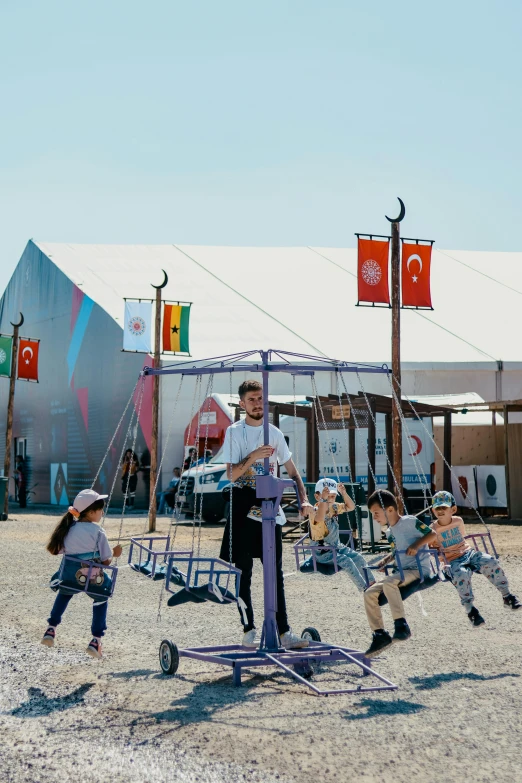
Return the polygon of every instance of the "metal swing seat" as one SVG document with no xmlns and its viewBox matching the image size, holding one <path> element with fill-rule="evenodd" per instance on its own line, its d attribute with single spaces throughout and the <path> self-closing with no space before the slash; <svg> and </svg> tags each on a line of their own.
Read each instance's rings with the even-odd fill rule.
<svg viewBox="0 0 522 783">
<path fill-rule="evenodd" d="M 302 573 L 319 573 L 323 575 L 330 576 L 336 573 L 340 570 L 337 562 L 337 546 L 321 544 L 312 540 L 307 532 L 294 545 L 294 552 L 297 570 Z M 348 536 L 346 543 L 352 550 L 354 547 L 353 534 L 351 530 L 339 530 L 339 536 Z M 317 555 L 328 551 L 332 553 L 332 562 L 325 563 L 321 562 L 317 559 Z"/>
<path fill-rule="evenodd" d="M 395 690 L 398 686 L 372 669 L 372 662 L 359 650 L 321 641 L 318 631 L 310 627 L 306 628 L 301 635 L 309 641 L 307 649 L 287 650 L 282 647 L 276 621 L 277 600 L 276 593 L 275 525 L 277 512 L 285 486 L 295 483 L 290 480 L 280 479 L 270 474 L 268 457 L 264 461 L 264 475 L 258 475 L 256 481 L 256 495 L 261 504 L 263 555 L 264 617 L 260 645 L 257 650 L 248 650 L 238 644 L 202 647 L 180 648 L 168 638 L 161 642 L 159 652 L 161 670 L 168 675 L 176 674 L 181 657 L 190 658 L 232 668 L 233 685 L 240 686 L 243 671 L 259 667 L 276 667 L 316 694 L 324 696 L 339 694 Z M 317 372 L 355 372 L 357 367 L 346 362 L 273 350 L 269 351 L 254 351 L 190 363 L 186 362 L 161 368 L 144 368 L 143 375 L 164 374 L 195 375 L 226 373 L 261 373 L 263 380 L 263 424 L 264 444 L 269 445 L 268 387 L 269 373 L 283 372 L 295 375 L 312 375 Z M 165 589 L 172 594 L 168 603 L 172 605 L 187 601 L 213 600 L 220 603 L 230 603 L 230 597 L 224 594 L 221 578 L 235 576 L 234 600 L 238 599 L 240 572 L 228 563 L 217 558 L 202 558 L 192 555 L 169 555 L 168 568 L 185 568 L 188 583 L 174 594 L 166 570 Z M 356 684 L 351 687 L 322 688 L 310 681 L 310 663 L 323 664 L 341 661 L 355 668 Z M 388 373 L 388 367 L 363 366 L 361 371 L 373 373 Z M 376 685 L 365 685 L 365 678 L 371 676 L 377 680 Z M 199 586 L 200 575 L 207 577 L 209 581 Z M 216 586 L 221 595 L 216 595 Z"/>
<path fill-rule="evenodd" d="M 113 595 L 117 578 L 118 566 L 104 565 L 98 560 L 94 559 L 95 553 L 91 554 L 92 559 L 81 558 L 71 555 L 63 555 L 59 570 L 52 578 L 50 583 L 51 589 L 70 595 L 83 593 L 95 600 L 106 600 Z"/>
<path fill-rule="evenodd" d="M 128 564 L 130 568 L 154 581 L 160 581 L 166 578 L 169 567 L 168 558 L 175 555 L 190 555 L 192 552 L 179 551 L 170 549 L 171 535 L 163 536 L 148 535 L 140 538 L 131 538 L 128 559 Z M 172 567 L 168 580 L 183 587 L 186 583 L 186 574 Z M 161 548 L 156 548 L 156 544 L 165 542 Z"/>
</svg>

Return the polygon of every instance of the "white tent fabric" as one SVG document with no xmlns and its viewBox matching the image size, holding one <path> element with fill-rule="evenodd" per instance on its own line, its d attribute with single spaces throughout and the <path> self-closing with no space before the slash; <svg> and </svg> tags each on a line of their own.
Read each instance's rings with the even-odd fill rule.
<svg viewBox="0 0 522 783">
<path fill-rule="evenodd" d="M 163 298 L 193 302 L 191 326 L 191 352 L 195 359 L 259 348 L 276 348 L 308 354 L 320 354 L 350 361 L 378 363 L 390 361 L 391 321 L 389 309 L 357 307 L 356 250 L 335 248 L 217 247 L 161 245 L 77 245 L 36 242 L 37 246 L 92 299 L 122 325 L 124 297 L 154 297 L 150 283 L 161 283 L 163 268 L 170 277 Z M 521 355 L 518 317 L 522 293 L 522 253 L 498 253 L 434 250 L 432 264 L 432 297 L 435 311 L 402 311 L 402 341 L 401 356 L 403 363 L 488 363 L 495 360 L 518 361 Z"/>
</svg>

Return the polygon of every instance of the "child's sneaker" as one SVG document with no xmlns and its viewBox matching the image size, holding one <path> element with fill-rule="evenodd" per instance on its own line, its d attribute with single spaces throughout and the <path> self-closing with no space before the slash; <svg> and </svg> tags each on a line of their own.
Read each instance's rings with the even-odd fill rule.
<svg viewBox="0 0 522 783">
<path fill-rule="evenodd" d="M 53 647 L 55 642 L 56 631 L 54 627 L 49 626 L 46 631 L 40 643 L 48 647 Z"/>
<path fill-rule="evenodd" d="M 86 650 L 87 653 L 93 657 L 98 658 L 102 658 L 102 648 L 101 641 L 95 637 L 93 637 Z"/>
<path fill-rule="evenodd" d="M 379 629 L 373 633 L 372 643 L 371 644 L 364 654 L 366 657 L 371 658 L 377 655 L 392 644 L 393 640 L 389 633 L 385 630 Z"/>
<path fill-rule="evenodd" d="M 393 637 L 393 642 L 400 641 L 405 641 L 411 638 L 411 631 L 405 618 L 400 618 L 394 621 L 395 629 Z"/>
<path fill-rule="evenodd" d="M 509 594 L 503 598 L 504 606 L 513 610 L 516 610 L 522 608 L 522 603 L 517 599 L 515 595 Z"/>
<path fill-rule="evenodd" d="M 485 624 L 485 620 L 474 606 L 468 614 L 468 618 L 474 627 L 478 627 Z"/>
</svg>

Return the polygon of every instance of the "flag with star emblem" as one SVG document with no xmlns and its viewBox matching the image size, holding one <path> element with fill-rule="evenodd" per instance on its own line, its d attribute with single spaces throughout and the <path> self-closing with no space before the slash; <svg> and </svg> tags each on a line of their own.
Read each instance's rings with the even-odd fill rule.
<svg viewBox="0 0 522 783">
<path fill-rule="evenodd" d="M 432 309 L 430 285 L 430 276 L 432 243 L 428 244 L 408 243 L 403 240 L 402 247 L 401 281 L 402 285 L 402 306 L 408 308 Z"/>
<path fill-rule="evenodd" d="M 162 352 L 189 353 L 189 329 L 190 305 L 170 304 L 164 303 L 163 331 Z"/>
<path fill-rule="evenodd" d="M 0 335 L 0 376 L 6 377 L 10 377 L 11 371 L 12 343 L 13 338 L 9 336 L 4 336 Z"/>
<path fill-rule="evenodd" d="M 39 340 L 35 340 L 24 338 L 19 339 L 18 358 L 17 379 L 38 382 L 38 366 L 39 344 Z"/>
</svg>

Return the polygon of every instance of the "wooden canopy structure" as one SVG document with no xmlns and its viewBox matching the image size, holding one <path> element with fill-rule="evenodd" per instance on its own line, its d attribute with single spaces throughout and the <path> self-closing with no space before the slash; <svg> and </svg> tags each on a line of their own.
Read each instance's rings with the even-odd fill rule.
<svg viewBox="0 0 522 783">
<path fill-rule="evenodd" d="M 308 405 L 288 403 L 269 401 L 269 411 L 275 426 L 279 426 L 279 417 L 283 415 L 294 416 L 305 419 L 307 440 L 306 469 L 308 482 L 316 482 L 319 477 L 319 440 L 318 431 L 323 430 L 348 429 L 349 450 L 349 462 L 355 469 L 355 430 L 359 427 L 368 428 L 368 443 L 369 465 L 372 469 L 368 471 L 368 493 L 371 494 L 375 489 L 372 471 L 375 475 L 376 459 L 376 433 L 375 420 L 377 412 L 385 415 L 387 452 L 390 465 L 388 469 L 388 486 L 392 490 L 396 487 L 392 472 L 393 468 L 392 425 L 392 398 L 387 396 L 359 393 L 348 398 L 346 394 L 314 397 L 306 397 Z M 420 402 L 411 403 L 407 400 L 402 400 L 402 412 L 404 417 L 410 419 L 444 417 L 444 445 L 443 452 L 445 460 L 443 475 L 443 488 L 451 492 L 451 469 L 452 415 L 456 410 L 448 406 L 438 406 Z M 229 403 L 235 410 L 235 421 L 239 420 L 241 409 L 237 403 Z M 402 492 L 402 477 L 396 477 L 399 483 Z"/>
</svg>

